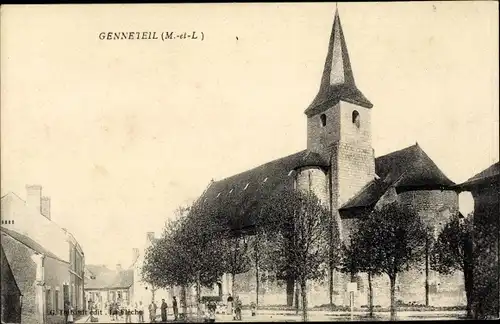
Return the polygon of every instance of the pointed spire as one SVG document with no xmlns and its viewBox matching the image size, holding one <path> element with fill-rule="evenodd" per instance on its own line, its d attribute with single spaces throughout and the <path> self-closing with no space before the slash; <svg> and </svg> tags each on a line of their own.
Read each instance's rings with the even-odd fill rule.
<svg viewBox="0 0 500 324">
<path fill-rule="evenodd" d="M 371 102 L 357 89 L 354 78 L 339 15 L 338 8 L 336 8 L 333 26 L 330 38 L 326 60 L 324 68 L 319 92 L 313 102 L 305 112 L 308 116 L 317 113 L 329 107 L 332 102 L 342 100 L 368 108 L 373 108 Z"/>
</svg>

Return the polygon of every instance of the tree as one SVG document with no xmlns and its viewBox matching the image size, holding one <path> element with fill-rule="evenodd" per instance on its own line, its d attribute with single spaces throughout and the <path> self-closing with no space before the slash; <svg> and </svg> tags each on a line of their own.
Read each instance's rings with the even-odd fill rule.
<svg viewBox="0 0 500 324">
<path fill-rule="evenodd" d="M 473 246 L 472 235 L 473 231 L 472 216 L 470 215 L 466 218 L 459 214 L 455 214 L 443 228 L 439 234 L 431 254 L 431 269 L 437 271 L 442 274 L 450 274 L 458 270 L 463 272 L 464 276 L 464 285 L 466 293 L 467 305 L 466 309 L 468 318 L 472 318 L 472 310 L 471 310 L 473 290 Z"/>
<path fill-rule="evenodd" d="M 360 235 L 364 234 L 357 230 L 351 237 L 351 245 L 343 244 L 341 249 L 342 255 L 340 269 L 343 272 L 351 275 L 351 280 L 358 273 L 363 272 L 368 274 L 368 284 L 369 300 L 368 304 L 369 312 L 369 316 L 373 318 L 373 298 L 372 277 L 378 275 L 382 274 L 381 268 L 376 266 L 374 258 L 377 252 L 373 245 L 369 245 Z"/>
<path fill-rule="evenodd" d="M 231 274 L 232 286 L 232 295 L 235 296 L 235 286 L 234 288 L 235 276 L 238 274 L 244 273 L 250 270 L 251 266 L 250 252 L 249 241 L 249 237 L 245 235 L 235 235 L 228 233 L 221 241 L 221 245 L 223 249 L 223 253 L 224 272 Z"/>
<path fill-rule="evenodd" d="M 429 231 L 419 216 L 410 209 L 403 206 L 397 202 L 393 202 L 375 210 L 365 219 L 361 221 L 358 229 L 353 236 L 353 245 L 352 252 L 347 257 L 355 270 L 362 269 L 372 274 L 381 273 L 388 275 L 390 280 L 391 312 L 391 320 L 395 320 L 396 316 L 395 287 L 397 275 L 402 272 L 407 270 L 416 263 L 422 261 L 425 254 L 425 243 L 429 236 Z M 371 256 L 361 261 L 363 256 Z"/>
<path fill-rule="evenodd" d="M 273 260 L 282 268 L 286 268 L 292 276 L 298 279 L 300 285 L 302 304 L 302 320 L 307 322 L 307 284 L 309 280 L 316 280 L 326 277 L 327 271 L 321 266 L 328 262 L 330 237 L 329 232 L 332 219 L 329 212 L 321 203 L 312 191 L 304 192 L 294 190 L 292 191 L 283 191 L 273 197 L 266 203 L 265 210 L 266 224 L 263 228 L 267 233 L 266 238 L 275 245 L 277 249 L 271 250 Z"/>
<path fill-rule="evenodd" d="M 223 250 L 218 235 L 219 226 L 212 216 L 209 210 L 202 208 L 200 204 L 196 203 L 190 207 L 188 215 L 182 215 L 166 223 L 162 238 L 156 241 L 146 250 L 143 272 L 144 277 L 148 282 L 157 287 L 166 288 L 170 286 L 179 286 L 184 287 L 189 285 L 196 284 L 197 292 L 197 305 L 199 310 L 201 285 L 210 286 L 217 282 L 224 268 L 220 261 L 223 257 Z M 182 304 L 186 305 L 185 299 Z"/>
</svg>

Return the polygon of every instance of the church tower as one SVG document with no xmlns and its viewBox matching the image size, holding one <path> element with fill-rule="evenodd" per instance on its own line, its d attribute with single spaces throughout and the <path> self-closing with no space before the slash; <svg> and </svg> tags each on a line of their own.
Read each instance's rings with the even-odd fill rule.
<svg viewBox="0 0 500 324">
<path fill-rule="evenodd" d="M 338 208 L 359 191 L 375 177 L 375 168 L 374 155 L 371 143 L 371 109 L 373 105 L 361 92 L 356 86 L 338 11 L 336 10 L 320 87 L 319 91 L 312 103 L 305 111 L 307 118 L 307 149 L 319 154 L 331 162 L 330 177 L 331 181 L 330 186 L 332 206 L 332 212 L 336 214 Z"/>
</svg>

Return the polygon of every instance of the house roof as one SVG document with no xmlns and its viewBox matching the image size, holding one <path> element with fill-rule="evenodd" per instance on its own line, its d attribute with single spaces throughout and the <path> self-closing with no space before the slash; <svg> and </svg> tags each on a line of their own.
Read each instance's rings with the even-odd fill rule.
<svg viewBox="0 0 500 324">
<path fill-rule="evenodd" d="M 79 251 L 84 252 L 74 236 L 64 228 L 60 227 L 56 222 L 44 216 L 35 208 L 26 205 L 26 201 L 13 192 L 9 192 L 1 197 L 1 201 L 2 217 L 7 217 L 10 215 L 3 215 L 8 213 L 24 219 L 24 225 L 18 228 L 18 233 L 22 232 L 24 236 L 28 237 L 51 252 L 65 262 L 69 263 L 69 255 L 67 247 L 61 242 L 71 242 L 76 245 Z M 23 222 L 20 218 L 20 223 Z"/>
<path fill-rule="evenodd" d="M 421 148 L 418 143 L 414 145 L 377 158 L 375 160 L 375 170 L 378 178 L 374 179 L 343 205 L 339 210 L 341 216 L 349 214 L 354 210 L 363 209 L 371 209 L 385 193 L 390 187 L 394 187 L 397 192 L 417 190 L 439 190 L 452 189 L 454 183 L 448 178 L 444 174 Z"/>
<path fill-rule="evenodd" d="M 336 10 L 326 58 L 321 82 L 319 92 L 309 107 L 306 109 L 305 114 L 309 116 L 322 112 L 336 102 L 340 100 L 348 102 L 367 108 L 373 108 L 372 104 L 362 93 L 356 86 L 347 48 L 339 16 L 338 10 Z"/>
<path fill-rule="evenodd" d="M 69 264 L 70 263 L 59 258 L 53 253 L 32 239 L 25 235 L 19 233 L 13 230 L 8 229 L 2 227 L 1 230 L 2 236 L 5 235 L 24 245 L 28 247 L 32 250 L 36 252 L 44 255 L 53 259 Z"/>
<path fill-rule="evenodd" d="M 255 224 L 255 217 L 264 198 L 274 194 L 286 188 L 293 188 L 293 174 L 296 169 L 307 166 L 313 166 L 327 168 L 329 164 L 316 153 L 306 150 L 293 154 L 267 163 L 247 171 L 216 182 L 212 182 L 206 190 L 197 201 L 205 208 L 214 211 L 223 208 L 230 217 L 226 215 L 221 216 L 227 219 L 223 220 L 229 228 L 236 231 L 251 227 Z"/>
<path fill-rule="evenodd" d="M 129 269 L 120 271 L 112 270 L 108 268 L 104 265 L 86 265 L 87 269 L 95 275 L 95 279 L 86 280 L 84 284 L 86 290 L 109 289 L 127 288 L 133 285 L 134 272 L 133 269 Z"/>
<path fill-rule="evenodd" d="M 500 180 L 500 162 L 493 163 L 494 164 L 482 171 L 467 180 L 467 181 L 456 186 L 459 189 L 463 189 L 467 190 L 478 185 L 491 184 L 496 181 L 498 183 Z"/>
<path fill-rule="evenodd" d="M 113 281 L 107 286 L 108 289 L 123 288 L 127 288 L 133 285 L 134 279 L 134 270 L 132 269 L 128 269 L 126 270 L 120 271 L 115 277 Z"/>
</svg>

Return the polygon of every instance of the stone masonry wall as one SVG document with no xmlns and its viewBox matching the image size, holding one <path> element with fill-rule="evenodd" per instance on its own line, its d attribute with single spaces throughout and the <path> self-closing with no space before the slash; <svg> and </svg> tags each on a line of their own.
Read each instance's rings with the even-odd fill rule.
<svg viewBox="0 0 500 324">
<path fill-rule="evenodd" d="M 328 159 L 330 157 L 327 155 L 329 147 L 339 140 L 340 136 L 340 122 L 341 124 L 340 102 L 320 114 L 317 114 L 307 118 L 307 148 L 313 152 L 321 154 L 324 158 Z M 321 120 L 321 116 L 323 113 L 326 117 L 326 125 L 322 127 Z"/>
<path fill-rule="evenodd" d="M 36 265 L 31 257 L 35 252 L 22 244 L 7 236 L 2 236 L 2 244 L 4 247 L 5 253 L 22 294 L 22 301 L 21 322 L 29 324 L 42 324 L 37 321 L 36 311 L 35 289 L 36 271 Z"/>
<path fill-rule="evenodd" d="M 497 184 L 488 187 L 478 188 L 472 191 L 474 202 L 474 266 L 473 275 L 474 279 L 473 296 L 473 309 L 479 318 L 499 317 L 499 289 L 498 274 L 499 268 L 498 249 L 500 213 L 499 194 L 500 189 Z"/>
<path fill-rule="evenodd" d="M 311 190 L 325 206 L 329 208 L 328 186 L 327 177 L 325 173 L 321 168 L 317 167 L 307 167 L 299 170 L 296 180 L 296 187 L 298 190 L 305 191 Z"/>
<path fill-rule="evenodd" d="M 434 232 L 436 237 L 450 218 L 458 209 L 458 195 L 452 191 L 419 191 L 402 193 L 398 195 L 394 189 L 389 189 L 387 193 L 383 196 L 377 205 L 377 209 L 385 204 L 397 200 L 414 209 L 425 222 L 435 228 Z M 466 304 L 463 275 L 460 270 L 450 275 L 441 275 L 429 269 L 429 304 L 436 306 L 447 306 L 462 305 Z M 425 261 L 408 271 L 397 275 L 396 298 L 406 303 L 425 304 Z M 374 305 L 388 306 L 390 302 L 389 295 L 389 281 L 386 275 L 373 278 L 372 283 L 374 291 Z M 343 236 L 345 240 L 358 228 L 360 220 L 355 219 L 342 219 L 342 226 Z M 365 291 L 358 291 L 356 298 L 359 303 L 367 302 L 368 294 L 368 288 L 367 275 L 363 274 L 363 286 L 366 287 Z M 349 280 L 348 276 L 343 279 Z"/>
</svg>

